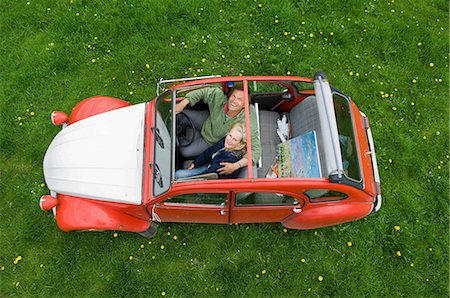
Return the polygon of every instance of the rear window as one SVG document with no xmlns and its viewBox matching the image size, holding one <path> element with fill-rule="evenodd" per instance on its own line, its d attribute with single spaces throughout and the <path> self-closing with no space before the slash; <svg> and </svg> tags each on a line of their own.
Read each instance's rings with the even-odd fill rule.
<svg viewBox="0 0 450 298">
<path fill-rule="evenodd" d="M 342 160 L 344 172 L 348 178 L 359 182 L 362 180 L 360 168 L 359 157 L 353 123 L 353 118 L 349 100 L 338 93 L 333 93 L 333 97 L 338 130 L 340 147 L 342 155 Z"/>
<path fill-rule="evenodd" d="M 344 193 L 336 191 L 331 190 L 319 189 L 313 189 L 306 191 L 303 193 L 307 196 L 311 203 L 318 203 L 323 202 L 338 201 L 346 199 L 348 196 Z"/>
</svg>

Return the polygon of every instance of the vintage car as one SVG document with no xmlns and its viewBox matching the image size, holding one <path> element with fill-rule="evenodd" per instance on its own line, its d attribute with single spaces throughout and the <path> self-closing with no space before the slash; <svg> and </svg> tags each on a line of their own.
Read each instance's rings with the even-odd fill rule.
<svg viewBox="0 0 450 298">
<path fill-rule="evenodd" d="M 379 210 L 382 202 L 379 177 L 372 135 L 368 120 L 349 97 L 331 86 L 325 74 L 319 71 L 314 79 L 294 76 L 256 76 L 222 77 L 218 76 L 159 81 L 158 96 L 152 101 L 134 105 L 120 99 L 103 96 L 93 96 L 78 103 L 69 116 L 56 110 L 51 116 L 53 124 L 63 126 L 48 148 L 43 163 L 44 177 L 51 194 L 40 197 L 40 207 L 44 210 L 52 210 L 58 226 L 63 231 L 88 231 L 115 230 L 137 232 L 149 238 L 154 235 L 160 222 L 180 222 L 221 224 L 279 222 L 288 229 L 313 229 L 357 220 Z M 244 109 L 247 132 L 248 164 L 236 179 L 218 179 L 214 173 L 175 180 L 175 171 L 182 167 L 186 160 L 179 152 L 184 143 L 189 142 L 189 133 L 179 133 L 176 121 L 175 104 L 190 91 L 206 88 L 220 88 L 225 95 L 238 82 L 244 86 Z M 251 161 L 251 144 L 254 134 L 258 135 L 263 156 L 256 162 Z M 250 131 L 250 108 L 257 113 L 258 131 Z M 277 133 L 281 121 L 290 128 L 285 139 Z M 208 106 L 201 102 L 187 109 L 207 110 Z"/>
</svg>

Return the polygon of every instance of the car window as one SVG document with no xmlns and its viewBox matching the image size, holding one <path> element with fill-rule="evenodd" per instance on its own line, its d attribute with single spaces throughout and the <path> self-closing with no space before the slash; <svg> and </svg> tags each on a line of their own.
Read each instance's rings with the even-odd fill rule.
<svg viewBox="0 0 450 298">
<path fill-rule="evenodd" d="M 344 97 L 337 93 L 333 93 L 333 97 L 338 130 L 340 147 L 341 151 L 343 167 L 345 175 L 349 178 L 358 181 L 362 181 L 356 141 L 353 124 L 351 109 L 349 101 Z"/>
<path fill-rule="evenodd" d="M 309 199 L 311 203 L 315 203 L 331 201 L 338 201 L 346 199 L 349 196 L 344 193 L 336 191 L 331 190 L 319 189 L 313 189 L 309 190 L 304 192 L 304 193 Z"/>
<path fill-rule="evenodd" d="M 267 81 L 250 81 L 249 84 L 249 88 L 255 93 L 262 93 L 260 92 L 267 93 L 281 93 L 286 92 L 288 88 L 285 86 L 279 83 Z"/>
<path fill-rule="evenodd" d="M 192 194 L 185 194 L 177 196 L 171 197 L 164 201 L 164 203 L 172 203 L 193 204 L 199 204 L 222 205 L 226 205 L 227 197 L 228 193 L 194 193 Z"/>
<path fill-rule="evenodd" d="M 172 143 L 171 139 L 172 131 L 172 115 L 171 111 L 172 107 L 172 95 L 171 91 L 167 91 L 158 98 L 156 104 L 156 124 L 153 131 L 154 137 L 154 152 L 153 191 L 155 196 L 158 196 L 168 190 L 170 186 L 171 177 L 172 159 Z"/>
<path fill-rule="evenodd" d="M 311 82 L 305 82 L 295 81 L 297 82 L 293 82 L 294 86 L 297 88 L 297 92 L 300 93 L 303 91 L 314 90 L 314 84 Z"/>
<path fill-rule="evenodd" d="M 236 198 L 235 203 L 236 206 L 242 206 L 246 205 L 251 206 L 260 205 L 294 205 L 299 204 L 299 201 L 295 198 L 288 195 L 278 193 L 266 192 L 242 192 L 236 194 Z"/>
</svg>

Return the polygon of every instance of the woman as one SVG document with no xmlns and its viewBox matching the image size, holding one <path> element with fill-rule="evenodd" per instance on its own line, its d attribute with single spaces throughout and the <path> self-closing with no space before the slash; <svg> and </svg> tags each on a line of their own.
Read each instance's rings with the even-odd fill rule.
<svg viewBox="0 0 450 298">
<path fill-rule="evenodd" d="M 235 162 L 239 162 L 245 152 L 246 139 L 244 126 L 240 123 L 234 123 L 231 127 L 226 136 L 207 149 L 195 159 L 188 169 L 177 170 L 175 174 L 176 179 L 185 178 L 202 174 L 213 173 L 217 173 L 218 169 L 224 167 L 220 163 L 227 162 L 233 163 Z M 240 168 L 230 174 L 218 174 L 218 179 L 229 178 L 235 178 L 239 175 Z"/>
</svg>

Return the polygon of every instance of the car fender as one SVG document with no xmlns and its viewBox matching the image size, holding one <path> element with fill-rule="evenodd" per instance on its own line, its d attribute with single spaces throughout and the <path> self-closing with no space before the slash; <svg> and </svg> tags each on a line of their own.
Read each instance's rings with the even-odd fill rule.
<svg viewBox="0 0 450 298">
<path fill-rule="evenodd" d="M 76 122 L 81 120 L 98 114 L 128 106 L 132 105 L 131 104 L 123 100 L 111 97 L 103 96 L 95 96 L 83 100 L 77 104 L 71 113 L 68 122 L 68 126 Z"/>
<path fill-rule="evenodd" d="M 307 206 L 299 213 L 295 213 L 289 216 L 282 221 L 283 226 L 287 228 L 300 230 L 313 229 L 328 226 L 339 224 L 356 220 L 367 216 L 372 210 L 372 204 L 358 203 L 337 203 L 335 204 L 329 204 L 324 206 L 323 204 L 311 205 Z"/>
<path fill-rule="evenodd" d="M 55 217 L 57 224 L 61 230 L 65 231 L 82 230 L 118 230 L 134 232 L 142 232 L 149 228 L 150 224 L 150 216 L 143 205 L 135 205 L 116 203 L 112 203 L 64 195 L 59 194 Z"/>
</svg>

